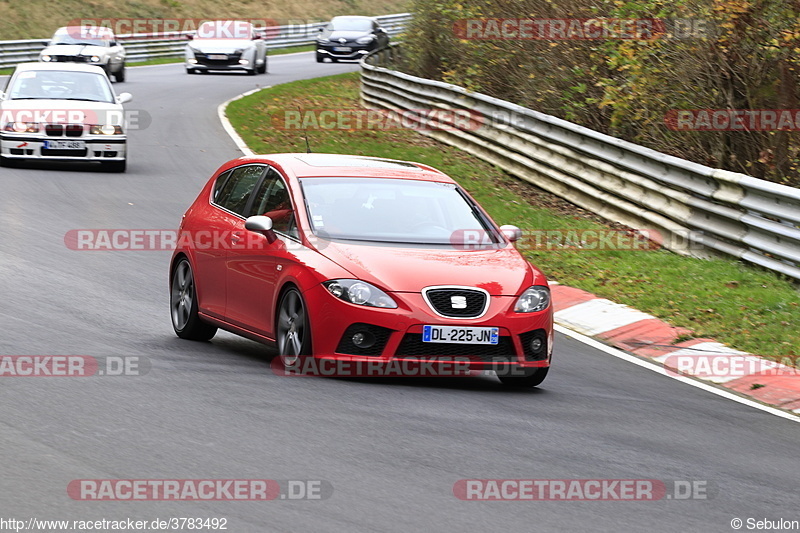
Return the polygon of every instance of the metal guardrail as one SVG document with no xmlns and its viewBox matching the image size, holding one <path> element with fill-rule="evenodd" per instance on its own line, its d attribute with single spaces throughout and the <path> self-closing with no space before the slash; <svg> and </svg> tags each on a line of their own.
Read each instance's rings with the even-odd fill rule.
<svg viewBox="0 0 800 533">
<path fill-rule="evenodd" d="M 651 238 L 672 251 L 697 257 L 732 256 L 800 280 L 800 189 L 694 163 L 603 134 L 561 119 L 453 85 L 416 77 L 389 69 L 400 48 L 392 47 L 369 55 L 362 60 L 361 101 L 367 107 L 397 111 L 429 123 L 431 117 L 421 110 L 445 110 L 468 113 L 480 119 L 479 127 L 459 128 L 450 123 L 438 122 L 441 128 L 420 128 L 422 133 L 465 150 L 519 177 L 608 219 L 639 229 L 649 229 Z"/>
<path fill-rule="evenodd" d="M 140 34 L 120 35 L 116 36 L 126 50 L 126 62 L 131 63 L 157 58 L 172 57 L 183 57 L 187 41 L 185 36 L 187 32 L 177 32 L 167 37 L 156 34 Z M 256 29 L 268 34 L 267 49 L 278 49 L 296 46 L 309 45 L 314 43 L 320 27 L 324 26 L 327 22 L 317 22 L 301 25 L 288 25 Z M 0 41 L 0 68 L 12 67 L 21 62 L 38 61 L 39 52 L 47 46 L 49 39 L 35 39 L 30 40 Z M 411 19 L 411 13 L 402 13 L 375 17 L 391 36 L 401 33 Z"/>
</svg>

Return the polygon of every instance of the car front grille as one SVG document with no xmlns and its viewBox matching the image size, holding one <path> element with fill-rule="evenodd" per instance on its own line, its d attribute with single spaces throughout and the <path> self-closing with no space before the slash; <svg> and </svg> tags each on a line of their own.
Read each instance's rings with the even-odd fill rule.
<svg viewBox="0 0 800 533">
<path fill-rule="evenodd" d="M 51 149 L 41 148 L 41 156 L 51 156 L 56 157 L 56 156 L 79 157 L 86 157 L 88 152 L 85 148 L 80 150 L 68 149 Z"/>
<path fill-rule="evenodd" d="M 478 317 L 484 314 L 489 303 L 489 299 L 487 293 L 475 289 L 450 287 L 444 287 L 442 288 L 428 288 L 423 290 L 423 294 L 430 307 L 439 315 L 451 318 L 473 318 Z"/>
<path fill-rule="evenodd" d="M 55 56 L 51 56 L 51 61 L 62 62 L 90 62 L 90 56 L 72 55 L 57 55 Z"/>
<path fill-rule="evenodd" d="M 417 357 L 432 358 L 455 357 L 466 357 L 470 359 L 487 362 L 502 361 L 517 361 L 515 351 L 511 337 L 500 335 L 498 345 L 445 343 L 423 343 L 421 334 L 408 333 L 403 338 L 396 351 L 395 357 Z"/>
<path fill-rule="evenodd" d="M 50 137 L 60 137 L 64 136 L 69 137 L 81 137 L 84 132 L 84 126 L 81 124 L 46 124 L 44 128 L 46 135 Z"/>
<path fill-rule="evenodd" d="M 195 58 L 199 64 L 206 66 L 224 66 L 239 65 L 239 61 L 241 58 L 241 54 L 208 54 L 197 52 L 195 52 Z M 210 59 L 208 55 L 220 56 L 225 55 L 226 59 Z"/>
</svg>

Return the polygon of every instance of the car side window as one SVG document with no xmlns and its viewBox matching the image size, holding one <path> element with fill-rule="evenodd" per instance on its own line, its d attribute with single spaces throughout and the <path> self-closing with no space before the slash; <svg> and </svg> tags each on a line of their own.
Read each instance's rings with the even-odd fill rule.
<svg viewBox="0 0 800 533">
<path fill-rule="evenodd" d="M 252 192 L 265 170 L 265 165 L 245 165 L 232 170 L 230 176 L 215 194 L 214 203 L 223 208 L 245 217 L 246 208 Z"/>
<path fill-rule="evenodd" d="M 219 175 L 215 182 L 215 183 L 212 195 L 212 200 L 215 204 L 217 202 L 217 198 L 220 190 L 224 185 L 231 174 L 231 170 L 228 170 Z"/>
<path fill-rule="evenodd" d="M 294 214 L 289 193 L 284 181 L 276 170 L 270 168 L 259 189 L 254 195 L 254 199 L 248 216 L 262 215 L 272 218 L 274 231 L 296 238 L 298 237 Z"/>
</svg>

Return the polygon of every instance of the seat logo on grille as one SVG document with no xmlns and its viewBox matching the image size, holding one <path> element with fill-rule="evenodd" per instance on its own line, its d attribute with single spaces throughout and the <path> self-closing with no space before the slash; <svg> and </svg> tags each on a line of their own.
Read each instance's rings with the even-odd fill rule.
<svg viewBox="0 0 800 533">
<path fill-rule="evenodd" d="M 455 295 L 450 297 L 451 304 L 452 309 L 466 309 L 467 305 L 467 300 L 465 296 Z"/>
</svg>

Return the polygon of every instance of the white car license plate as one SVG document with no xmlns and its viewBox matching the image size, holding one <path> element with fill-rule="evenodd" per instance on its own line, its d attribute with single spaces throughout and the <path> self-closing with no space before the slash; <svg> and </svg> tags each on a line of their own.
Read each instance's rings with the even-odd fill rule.
<svg viewBox="0 0 800 533">
<path fill-rule="evenodd" d="M 227 60 L 228 56 L 225 54 L 210 54 L 206 57 L 211 60 Z"/>
<path fill-rule="evenodd" d="M 338 52 L 351 52 L 353 48 L 349 47 L 340 46 L 338 47 L 333 47 L 333 51 Z"/>
<path fill-rule="evenodd" d="M 439 343 L 480 344 L 498 345 L 499 340 L 499 328 L 495 327 L 471 327 L 445 326 L 425 325 L 423 328 L 422 342 Z"/>
<path fill-rule="evenodd" d="M 57 149 L 76 150 L 80 150 L 85 149 L 85 141 L 61 140 L 54 141 L 52 140 L 44 140 L 44 149 Z"/>
</svg>

